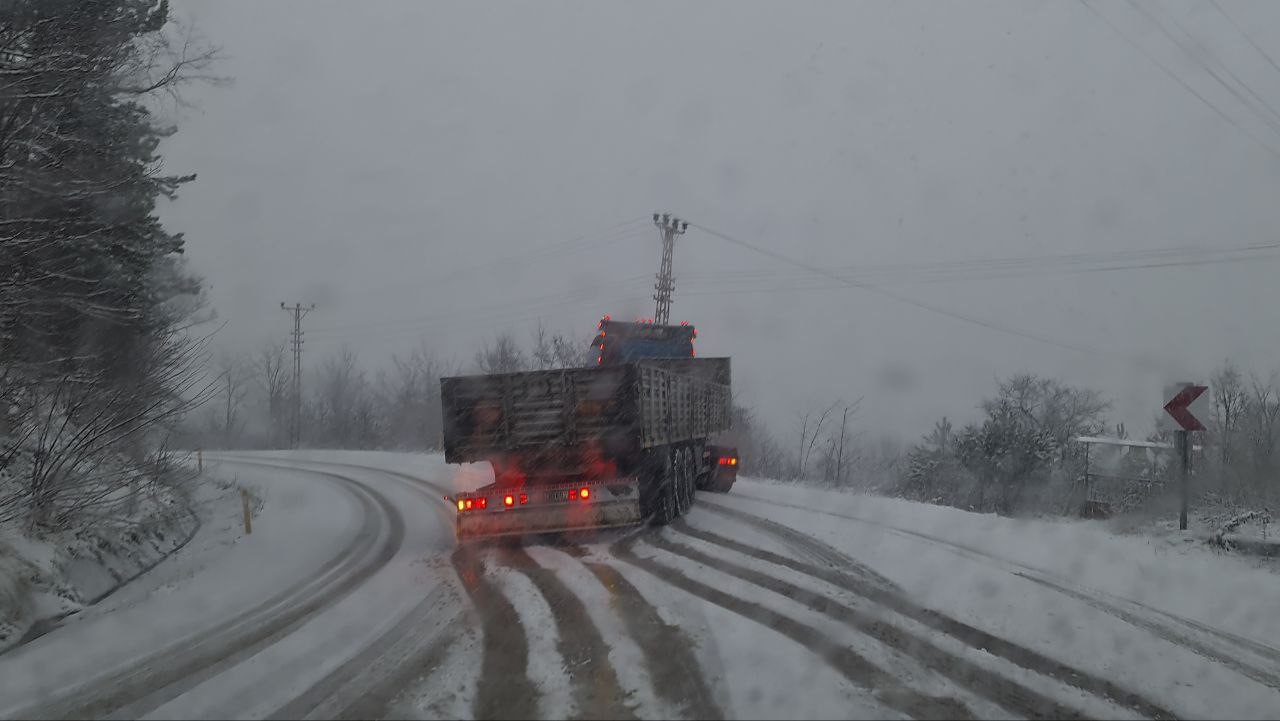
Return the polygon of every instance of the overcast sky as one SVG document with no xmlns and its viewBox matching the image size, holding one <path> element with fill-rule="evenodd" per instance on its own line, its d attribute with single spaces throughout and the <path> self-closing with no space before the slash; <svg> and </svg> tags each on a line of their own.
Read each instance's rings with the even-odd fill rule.
<svg viewBox="0 0 1280 721">
<path fill-rule="evenodd" d="M 283 338 L 292 326 L 279 302 L 317 302 L 306 321 L 308 367 L 347 342 L 374 366 L 424 341 L 444 355 L 468 360 L 481 341 L 507 329 L 525 339 L 539 316 L 550 328 L 587 335 L 599 317 L 648 315 L 661 244 L 648 216 L 659 209 L 811 266 L 846 273 L 927 307 L 836 283 L 693 228 L 677 242 L 673 317 L 699 326 L 699 354 L 733 356 L 736 390 L 784 436 L 798 411 L 834 399 L 864 397 L 859 426 L 915 437 L 943 414 L 966 421 L 997 378 L 1024 369 L 1099 388 L 1116 400 L 1115 419 L 1144 428 L 1160 409 L 1162 386 L 1172 380 L 1202 380 L 1226 356 L 1263 374 L 1280 367 L 1278 251 L 1253 252 L 1238 262 L 1097 272 L 1120 252 L 1183 248 L 1171 260 L 1222 260 L 1237 248 L 1280 242 L 1280 72 L 1231 25 L 1233 19 L 1272 58 L 1280 58 L 1280 3 L 1256 2 L 1159 2 L 1090 2 L 985 2 L 362 2 L 187 0 L 173 4 L 227 55 L 216 71 L 235 78 L 230 87 L 190 89 L 197 110 L 171 111 L 181 130 L 164 147 L 167 171 L 200 174 L 163 213 L 172 229 L 186 231 L 191 264 L 210 281 L 210 300 L 226 325 L 219 343 L 236 350 Z M 1144 265 L 1163 265 L 1164 255 L 1133 255 Z"/>
</svg>

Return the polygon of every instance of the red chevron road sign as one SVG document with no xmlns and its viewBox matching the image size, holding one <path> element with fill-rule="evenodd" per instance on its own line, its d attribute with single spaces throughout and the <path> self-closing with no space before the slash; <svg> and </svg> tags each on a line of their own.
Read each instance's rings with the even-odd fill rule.
<svg viewBox="0 0 1280 721">
<path fill-rule="evenodd" d="M 1204 431 L 1206 426 L 1190 411 L 1190 406 L 1207 390 L 1207 386 L 1188 384 L 1180 387 L 1172 396 L 1164 406 L 1164 410 L 1175 420 L 1182 429 L 1189 431 Z"/>
</svg>

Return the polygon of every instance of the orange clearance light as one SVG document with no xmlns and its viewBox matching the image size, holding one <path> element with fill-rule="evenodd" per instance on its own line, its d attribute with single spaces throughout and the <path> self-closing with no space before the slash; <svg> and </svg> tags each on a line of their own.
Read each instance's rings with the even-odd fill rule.
<svg viewBox="0 0 1280 721">
<path fill-rule="evenodd" d="M 527 503 L 528 499 L 527 495 L 525 494 L 520 494 L 519 499 L 519 503 L 523 505 Z"/>
<path fill-rule="evenodd" d="M 580 497 L 585 500 L 585 499 L 589 498 L 590 494 L 590 490 L 587 488 L 582 488 L 580 491 Z"/>
<path fill-rule="evenodd" d="M 506 495 L 504 498 L 504 504 L 509 507 L 514 505 L 514 497 L 510 495 Z"/>
<path fill-rule="evenodd" d="M 473 507 L 473 500 L 468 498 L 465 502 L 465 508 L 470 511 Z"/>
<path fill-rule="evenodd" d="M 466 507 L 466 502 L 462 500 L 457 500 L 457 507 L 459 511 L 464 511 Z"/>
<path fill-rule="evenodd" d="M 729 461 L 730 466 L 731 465 L 737 465 L 739 459 L 735 458 L 731 458 Z"/>
</svg>

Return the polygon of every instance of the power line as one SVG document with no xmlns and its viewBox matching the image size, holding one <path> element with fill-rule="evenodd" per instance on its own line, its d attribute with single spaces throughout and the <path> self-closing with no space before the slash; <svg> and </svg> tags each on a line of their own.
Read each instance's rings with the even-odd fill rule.
<svg viewBox="0 0 1280 721">
<path fill-rule="evenodd" d="M 1158 60 L 1114 23 L 1085 0 L 1078 0 L 1081 4 L 1110 27 L 1113 31 L 1176 82 L 1238 131 L 1280 160 L 1280 151 L 1266 143 L 1210 101 L 1178 75 Z"/>
<path fill-rule="evenodd" d="M 499 313 L 508 311 L 513 304 L 520 304 L 522 309 L 535 308 L 550 301 L 550 306 L 554 307 L 587 299 L 595 293 L 595 289 L 583 289 L 566 294 L 563 290 L 552 293 L 521 299 L 513 299 L 486 306 L 469 306 L 465 309 L 471 313 L 491 311 Z M 385 328 L 435 322 L 452 319 L 468 317 L 455 309 L 436 313 L 408 318 L 370 323 L 350 323 L 313 329 L 313 335 L 323 335 L 352 330 L 364 331 L 370 329 Z M 611 288 L 642 283 L 652 276 L 641 275 L 607 282 L 601 285 Z"/>
<path fill-rule="evenodd" d="M 896 283 L 913 282 L 925 284 L 953 281 L 970 281 L 1056 274 L 1071 275 L 1104 272 L 1124 272 L 1270 259 L 1277 255 L 1233 257 L 1239 254 L 1280 250 L 1280 242 L 1214 249 L 1189 246 L 1154 249 L 1012 257 L 948 262 L 924 262 L 838 268 L 826 272 L 840 275 L 837 282 L 816 285 L 812 283 L 794 284 L 814 274 L 806 265 L 799 275 L 781 275 L 776 271 L 717 273 L 691 273 L 684 276 L 691 289 L 685 294 L 702 296 L 764 292 L 817 291 L 849 287 L 850 283 L 879 279 Z M 628 302 L 638 305 L 648 275 L 603 281 L 599 286 L 512 299 L 481 306 L 469 306 L 416 317 L 369 323 L 351 323 L 312 329 L 313 343 L 403 336 L 422 332 L 438 332 L 484 323 L 519 321 L 512 313 L 513 306 L 533 320 L 547 312 L 577 306 L 587 300 L 603 304 Z M 830 280 L 825 273 L 813 281 Z M 745 283 L 753 284 L 748 288 L 733 287 Z"/>
<path fill-rule="evenodd" d="M 1230 85 L 1190 48 L 1177 39 L 1153 13 L 1134 0 L 1128 0 L 1129 4 L 1139 13 L 1157 27 L 1159 31 L 1187 53 L 1208 75 L 1229 92 L 1257 117 L 1275 131 L 1280 132 L 1280 127 L 1277 123 L 1280 113 L 1239 77 L 1221 60 L 1216 58 L 1209 49 L 1194 36 L 1174 15 L 1170 14 L 1168 19 L 1191 41 L 1204 57 L 1212 58 L 1235 83 L 1251 95 L 1255 102 L 1271 113 L 1270 117 L 1263 113 L 1237 90 Z"/>
<path fill-rule="evenodd" d="M 1210 0 L 1211 4 L 1236 30 L 1279 74 L 1280 72 L 1280 67 L 1274 59 L 1253 40 L 1219 4 L 1217 0 Z"/>
<path fill-rule="evenodd" d="M 821 275 L 848 286 L 879 294 L 909 305 L 994 331 L 1081 353 L 1129 357 L 1124 354 L 1099 350 L 1063 342 L 1044 336 L 960 313 L 952 310 L 917 300 L 880 287 L 845 278 L 837 274 L 739 239 L 701 224 L 691 222 L 690 225 L 711 235 L 787 264 Z"/>
<path fill-rule="evenodd" d="M 694 289 L 685 291 L 684 295 L 694 296 L 732 294 L 745 294 L 763 292 L 816 291 L 846 288 L 848 283 L 831 284 L 827 283 L 816 284 L 771 286 L 754 285 L 743 288 L 728 287 L 714 288 L 706 288 L 696 283 L 690 282 Z M 1069 269 L 1061 272 L 1068 275 L 1089 274 L 1099 272 L 1120 272 L 1124 271 L 1198 266 L 1256 261 L 1256 258 L 1233 258 L 1208 261 L 1191 261 L 1086 269 Z M 939 283 L 954 282 L 997 280 L 1005 278 L 1020 278 L 1029 276 L 1025 271 L 1003 273 L 984 276 L 972 276 L 953 278 L 943 277 L 913 281 L 908 279 L 905 283 L 913 285 L 930 285 Z"/>
<path fill-rule="evenodd" d="M 439 285 L 464 279 L 466 274 L 487 271 L 498 267 L 539 262 L 559 258 L 579 252 L 586 248 L 597 247 L 633 238 L 645 229 L 638 227 L 629 227 L 647 219 L 641 216 L 600 229 L 594 232 L 555 242 L 524 254 L 506 256 L 492 260 L 450 269 L 435 276 L 426 276 L 403 282 L 383 284 L 378 289 L 379 293 L 408 286 Z"/>
<path fill-rule="evenodd" d="M 876 266 L 854 266 L 836 269 L 844 278 L 865 280 L 879 278 L 896 282 L 920 283 L 983 280 L 1032 275 L 1072 275 L 1208 265 L 1274 259 L 1280 243 L 1272 243 L 1232 248 L 1208 249 L 1166 249 L 1095 254 L 1036 256 L 946 263 L 923 263 Z M 758 271 L 714 272 L 692 273 L 684 276 L 689 283 L 700 287 L 710 284 L 734 284 L 764 280 L 784 279 L 776 271 Z"/>
<path fill-rule="evenodd" d="M 380 339 L 401 337 L 430 332 L 441 332 L 482 323 L 502 323 L 515 324 L 544 318 L 547 311 L 559 307 L 567 307 L 580 306 L 582 301 L 578 299 L 569 299 L 533 310 L 525 306 L 518 306 L 525 312 L 521 314 L 512 314 L 509 310 L 493 313 L 483 318 L 469 317 L 449 317 L 411 327 L 395 329 L 377 329 L 334 336 L 322 339 L 313 339 L 313 342 L 334 341 L 346 342 L 355 339 L 375 337 Z M 598 297 L 599 302 L 619 304 L 631 303 L 638 307 L 651 298 L 642 292 L 626 296 Z"/>
</svg>

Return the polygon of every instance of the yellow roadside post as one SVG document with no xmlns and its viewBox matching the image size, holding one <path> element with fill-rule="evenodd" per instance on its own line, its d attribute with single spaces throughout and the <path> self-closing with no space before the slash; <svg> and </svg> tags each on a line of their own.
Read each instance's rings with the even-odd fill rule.
<svg viewBox="0 0 1280 721">
<path fill-rule="evenodd" d="M 242 500 L 243 518 L 245 530 L 247 535 L 252 533 L 252 525 L 250 507 L 249 494 L 243 487 L 240 490 Z"/>
</svg>

